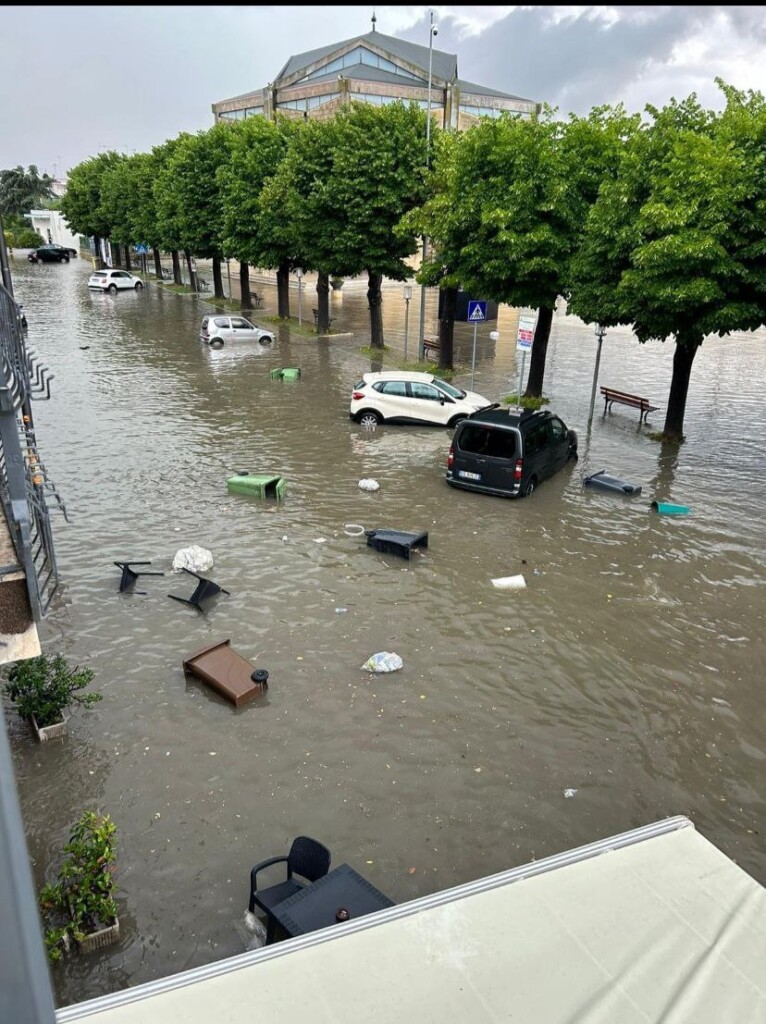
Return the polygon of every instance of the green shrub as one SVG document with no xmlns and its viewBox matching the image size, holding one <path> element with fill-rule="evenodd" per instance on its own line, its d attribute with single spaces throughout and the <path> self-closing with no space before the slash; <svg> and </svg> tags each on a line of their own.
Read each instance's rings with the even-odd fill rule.
<svg viewBox="0 0 766 1024">
<path fill-rule="evenodd" d="M 544 405 L 549 404 L 550 400 L 546 396 L 534 397 L 521 395 L 521 408 L 537 410 Z M 517 394 L 512 394 L 505 397 L 502 401 L 506 404 L 519 407 L 519 398 Z"/>
<path fill-rule="evenodd" d="M 116 827 L 108 815 L 99 815 L 93 811 L 86 811 L 77 823 L 63 852 L 66 856 L 60 869 L 55 883 L 45 885 L 39 894 L 39 903 L 46 926 L 45 941 L 49 959 L 53 962 L 59 960 L 71 941 L 80 942 L 90 933 L 113 925 L 117 916 L 117 907 L 113 897 L 115 861 Z"/>
<path fill-rule="evenodd" d="M 80 694 L 82 690 L 92 681 L 94 674 L 90 668 L 70 668 L 65 658 L 59 654 L 50 659 L 44 655 L 16 663 L 10 670 L 4 690 L 22 717 L 29 718 L 34 716 L 39 727 L 45 727 L 61 720 L 64 709 L 73 704 L 79 704 L 87 708 L 102 699 L 102 695 L 96 693 Z"/>
</svg>

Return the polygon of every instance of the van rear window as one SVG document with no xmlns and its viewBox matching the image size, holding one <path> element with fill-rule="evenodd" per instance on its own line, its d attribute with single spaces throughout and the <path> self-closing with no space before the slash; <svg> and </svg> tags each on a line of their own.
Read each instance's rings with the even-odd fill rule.
<svg viewBox="0 0 766 1024">
<path fill-rule="evenodd" d="M 517 455 L 517 437 L 514 431 L 484 426 L 477 424 L 465 424 L 459 434 L 457 445 L 460 450 L 467 453 L 497 458 L 513 459 Z"/>
</svg>

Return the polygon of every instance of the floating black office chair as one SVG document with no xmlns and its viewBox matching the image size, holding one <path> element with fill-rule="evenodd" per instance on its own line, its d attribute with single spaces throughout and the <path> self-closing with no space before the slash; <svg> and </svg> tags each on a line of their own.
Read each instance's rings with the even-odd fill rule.
<svg viewBox="0 0 766 1024">
<path fill-rule="evenodd" d="M 309 837 L 299 836 L 293 840 L 288 856 L 274 857 L 255 865 L 251 870 L 249 910 L 252 914 L 257 906 L 268 916 L 267 935 L 267 944 L 273 941 L 275 924 L 270 910 L 304 887 L 307 883 L 294 877 L 299 875 L 311 884 L 328 873 L 332 854 L 324 845 Z M 260 870 L 279 863 L 286 863 L 287 877 L 285 881 L 261 890 L 257 890 L 257 875 Z"/>
<path fill-rule="evenodd" d="M 201 603 L 208 600 L 220 593 L 230 594 L 230 592 L 221 587 L 213 581 L 201 576 L 182 566 L 183 571 L 193 576 L 199 581 L 195 589 L 190 598 L 185 598 L 170 594 L 167 596 L 173 599 L 180 602 L 189 604 L 204 612 Z"/>
<path fill-rule="evenodd" d="M 152 564 L 151 561 L 146 561 L 124 562 L 115 561 L 113 564 L 122 570 L 122 576 L 120 582 L 119 589 L 120 593 L 131 589 L 139 576 L 164 576 L 164 572 L 135 572 L 131 566 L 140 565 Z M 145 595 L 146 592 L 135 591 L 135 593 Z"/>
</svg>

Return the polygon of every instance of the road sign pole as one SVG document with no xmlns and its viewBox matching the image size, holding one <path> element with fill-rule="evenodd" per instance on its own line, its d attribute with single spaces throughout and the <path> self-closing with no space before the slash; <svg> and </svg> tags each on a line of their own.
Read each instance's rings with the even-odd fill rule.
<svg viewBox="0 0 766 1024">
<path fill-rule="evenodd" d="M 475 362 L 476 356 L 477 328 L 478 324 L 474 323 L 473 339 L 472 358 L 471 383 L 471 390 L 473 390 L 474 386 Z"/>
<path fill-rule="evenodd" d="M 526 356 L 526 351 L 523 351 L 519 376 L 518 389 L 517 393 L 518 401 L 518 406 L 519 410 L 522 406 L 521 401 L 521 391 L 524 372 Z"/>
</svg>

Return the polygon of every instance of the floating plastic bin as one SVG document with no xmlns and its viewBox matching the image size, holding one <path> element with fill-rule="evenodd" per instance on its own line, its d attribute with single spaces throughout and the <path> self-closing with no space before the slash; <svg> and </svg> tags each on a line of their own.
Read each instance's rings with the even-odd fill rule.
<svg viewBox="0 0 766 1024">
<path fill-rule="evenodd" d="M 275 368 L 270 371 L 270 379 L 282 379 L 283 373 L 283 368 Z"/>
<path fill-rule="evenodd" d="M 296 367 L 291 367 L 282 369 L 282 378 L 285 380 L 296 380 L 300 378 L 301 374 L 300 368 Z"/>
<path fill-rule="evenodd" d="M 640 485 L 632 484 L 618 478 L 606 474 L 604 470 L 585 478 L 584 485 L 609 492 L 622 494 L 630 496 L 636 496 L 640 495 L 642 489 Z"/>
<path fill-rule="evenodd" d="M 229 492 L 263 499 L 267 497 L 275 497 L 278 501 L 283 499 L 286 487 L 286 480 L 278 475 L 248 474 L 237 474 L 227 479 L 227 487 Z"/>
<path fill-rule="evenodd" d="M 686 506 L 652 501 L 651 508 L 661 514 L 668 515 L 688 515 L 690 512 L 690 508 Z"/>
<path fill-rule="evenodd" d="M 409 560 L 412 548 L 417 547 L 428 548 L 428 532 L 408 533 L 400 531 L 384 529 L 365 530 L 367 538 L 367 545 L 373 547 L 380 552 L 396 554 Z"/>
<path fill-rule="evenodd" d="M 229 700 L 237 707 L 263 694 L 268 687 L 268 672 L 262 669 L 255 670 L 250 662 L 231 648 L 229 638 L 207 646 L 197 651 L 183 662 L 183 667 L 186 672 L 199 678 Z"/>
</svg>

